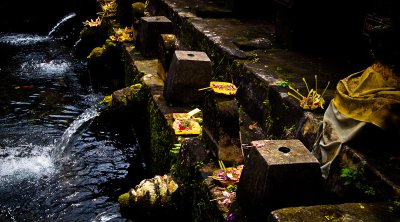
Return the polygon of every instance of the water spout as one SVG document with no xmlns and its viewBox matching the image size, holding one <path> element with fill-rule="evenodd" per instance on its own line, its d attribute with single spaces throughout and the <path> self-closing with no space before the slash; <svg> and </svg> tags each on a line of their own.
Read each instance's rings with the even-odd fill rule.
<svg viewBox="0 0 400 222">
<path fill-rule="evenodd" d="M 50 36 L 55 32 L 57 31 L 60 26 L 70 19 L 76 16 L 76 13 L 71 13 L 69 14 L 59 21 L 52 29 L 48 34 L 48 36 Z"/>
<path fill-rule="evenodd" d="M 84 131 L 87 127 L 89 127 L 91 123 L 94 119 L 96 117 L 99 115 L 99 111 L 97 107 L 89 107 L 91 108 L 86 109 L 81 115 L 76 118 L 66 130 L 63 134 L 60 140 L 56 141 L 54 149 L 52 150 L 50 156 L 51 154 L 52 159 L 57 161 L 64 158 L 68 157 L 68 152 L 72 142 L 78 137 L 79 133 Z"/>
</svg>

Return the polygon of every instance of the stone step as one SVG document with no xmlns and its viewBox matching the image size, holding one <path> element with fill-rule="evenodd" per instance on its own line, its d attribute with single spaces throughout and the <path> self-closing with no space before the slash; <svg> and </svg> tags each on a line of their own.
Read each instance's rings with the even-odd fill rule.
<svg viewBox="0 0 400 222">
<path fill-rule="evenodd" d="M 317 91 L 321 93 L 330 80 L 330 84 L 324 96 L 326 102 L 325 108 L 334 95 L 337 82 L 350 74 L 365 68 L 369 62 L 357 54 L 351 54 L 343 49 L 342 53 L 330 56 L 329 53 L 316 54 L 282 48 L 275 42 L 275 24 L 268 20 L 247 20 L 231 18 L 200 18 L 195 13 L 194 7 L 189 1 L 181 0 L 159 0 L 154 2 L 151 12 L 157 14 L 166 16 L 173 22 L 176 35 L 184 45 L 193 50 L 203 51 L 210 57 L 214 75 L 213 79 L 232 82 L 239 87 L 236 97 L 240 122 L 240 140 L 245 150 L 253 140 L 266 139 L 299 139 L 307 149 L 311 150 L 324 114 L 324 109 L 306 110 L 302 109 L 298 101 L 292 97 L 288 95 L 289 89 L 280 85 L 283 81 L 287 81 L 303 95 L 307 95 L 307 87 L 314 88 L 318 85 Z M 385 160 L 375 161 L 374 154 L 365 153 L 348 148 L 348 152 L 362 153 L 364 155 L 349 155 L 349 159 L 344 159 L 336 172 L 336 178 L 340 178 L 342 167 L 350 166 L 355 162 L 368 162 L 369 171 L 382 183 L 392 188 L 392 194 L 398 194 L 398 177 L 391 171 L 398 172 L 398 170 L 380 166 Z M 242 47 L 258 41 L 265 43 L 254 47 Z M 307 81 L 308 86 L 304 83 L 303 78 Z M 335 183 L 335 181 L 328 181 L 328 183 Z M 337 192 L 333 189 L 328 192 Z"/>
</svg>

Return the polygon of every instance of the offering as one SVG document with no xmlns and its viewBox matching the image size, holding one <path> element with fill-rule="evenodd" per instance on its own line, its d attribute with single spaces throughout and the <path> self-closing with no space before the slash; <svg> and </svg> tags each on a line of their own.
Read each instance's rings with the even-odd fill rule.
<svg viewBox="0 0 400 222">
<path fill-rule="evenodd" d="M 227 95 L 235 95 L 237 91 L 237 87 L 233 84 L 228 82 L 220 82 L 212 81 L 211 83 L 210 81 L 210 86 L 205 88 L 199 89 L 200 90 L 208 90 L 210 89 L 214 91 L 215 93 Z"/>
<path fill-rule="evenodd" d="M 304 96 L 304 95 L 300 93 L 298 89 L 296 89 L 289 85 L 289 89 L 290 89 L 297 94 L 294 94 L 288 91 L 288 95 L 293 97 L 299 101 L 299 106 L 306 110 L 313 110 L 319 108 L 324 109 L 325 100 L 324 100 L 323 96 L 326 91 L 330 83 L 329 80 L 322 94 L 317 93 L 317 77 L 315 74 L 315 90 L 313 89 L 310 90 L 306 81 L 304 77 L 303 79 L 303 83 L 304 82 L 308 92 L 307 96 Z"/>
<path fill-rule="evenodd" d="M 208 176 L 211 178 L 217 181 L 223 185 L 225 187 L 235 184 L 239 182 L 243 167 L 243 165 L 240 165 L 236 167 L 229 167 L 225 168 L 225 165 L 224 167 L 222 163 L 222 166 L 220 169 L 214 171 L 212 176 Z M 220 166 L 221 164 L 222 162 L 220 162 Z"/>
<path fill-rule="evenodd" d="M 200 111 L 201 110 L 196 108 L 188 113 L 173 113 L 174 122 L 173 123 L 173 128 L 175 132 L 176 135 L 196 135 L 200 134 L 202 129 L 200 125 L 196 120 L 191 117 Z"/>
</svg>

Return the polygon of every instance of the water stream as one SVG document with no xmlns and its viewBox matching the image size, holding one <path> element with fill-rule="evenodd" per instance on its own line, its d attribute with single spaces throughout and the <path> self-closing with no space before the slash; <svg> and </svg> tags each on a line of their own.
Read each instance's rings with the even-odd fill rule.
<svg viewBox="0 0 400 222">
<path fill-rule="evenodd" d="M 52 36 L 53 33 L 57 31 L 62 24 L 72 18 L 76 16 L 76 13 L 71 13 L 69 14 L 61 19 L 62 20 L 58 22 L 52 29 L 48 34 L 48 36 Z"/>
<path fill-rule="evenodd" d="M 121 121 L 115 121 L 99 117 L 102 111 L 99 102 L 111 89 L 104 88 L 94 90 L 91 85 L 81 80 L 88 75 L 86 64 L 73 56 L 71 48 L 59 39 L 31 34 L 11 33 L 0 33 L 0 221 L 132 221 L 120 216 L 117 197 L 138 182 L 146 167 L 140 152 L 140 147 L 134 131 L 129 125 L 121 125 Z M 56 25 L 53 30 L 74 15 L 70 14 Z"/>
</svg>

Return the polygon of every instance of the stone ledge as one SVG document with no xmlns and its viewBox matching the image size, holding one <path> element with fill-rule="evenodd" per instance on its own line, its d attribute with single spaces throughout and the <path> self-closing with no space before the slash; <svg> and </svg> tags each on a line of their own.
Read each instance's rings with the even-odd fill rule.
<svg viewBox="0 0 400 222">
<path fill-rule="evenodd" d="M 308 206 L 285 208 L 273 211 L 270 213 L 268 222 L 284 222 L 288 221 L 295 222 L 304 222 L 327 221 L 352 221 L 375 222 L 380 221 L 391 222 L 398 221 L 399 217 L 399 209 L 392 204 L 378 202 L 380 203 L 348 203 L 333 205 L 328 205 Z"/>
</svg>

